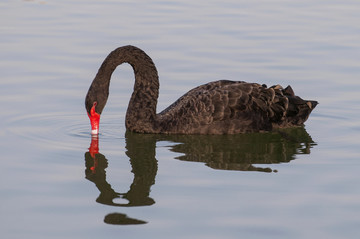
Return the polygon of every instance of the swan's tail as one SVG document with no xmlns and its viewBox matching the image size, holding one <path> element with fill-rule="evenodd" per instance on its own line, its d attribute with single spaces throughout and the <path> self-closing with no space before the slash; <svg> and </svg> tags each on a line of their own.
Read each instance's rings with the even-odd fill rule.
<svg viewBox="0 0 360 239">
<path fill-rule="evenodd" d="M 284 95 L 286 95 L 289 101 L 288 108 L 286 113 L 287 119 L 287 124 L 294 125 L 302 125 L 308 118 L 313 109 L 318 105 L 318 101 L 308 100 L 304 100 L 301 98 L 295 95 L 293 91 L 289 85 L 284 91 Z"/>
<path fill-rule="evenodd" d="M 289 86 L 282 90 L 282 95 L 287 97 L 287 101 L 284 105 L 285 111 L 283 116 L 278 120 L 273 122 L 273 127 L 281 127 L 298 126 L 303 125 L 308 118 L 313 109 L 317 106 L 318 102 L 310 100 L 304 100 L 296 95 L 290 86 Z"/>
</svg>

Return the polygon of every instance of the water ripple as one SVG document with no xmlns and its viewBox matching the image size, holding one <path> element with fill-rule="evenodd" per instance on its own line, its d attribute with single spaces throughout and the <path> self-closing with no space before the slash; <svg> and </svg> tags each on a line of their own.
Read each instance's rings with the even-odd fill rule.
<svg viewBox="0 0 360 239">
<path fill-rule="evenodd" d="M 11 118 L 7 122 L 7 131 L 11 134 L 19 136 L 30 141 L 53 146 L 69 148 L 73 147 L 74 142 L 91 138 L 90 125 L 88 118 L 82 114 L 72 114 L 57 112 L 59 113 L 47 113 L 39 114 L 23 115 Z M 107 141 L 119 139 L 124 139 L 125 131 L 125 126 L 121 126 L 121 120 L 116 116 L 107 115 L 102 121 L 100 125 L 101 129 L 100 136 L 103 141 Z"/>
</svg>

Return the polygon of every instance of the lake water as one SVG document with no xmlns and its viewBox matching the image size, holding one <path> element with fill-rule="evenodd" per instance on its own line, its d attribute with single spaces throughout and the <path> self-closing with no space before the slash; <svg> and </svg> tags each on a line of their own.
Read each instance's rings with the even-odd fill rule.
<svg viewBox="0 0 360 239">
<path fill-rule="evenodd" d="M 286 1 L 278 0 L 246 1 L 240 0 L 202 1 L 188 1 L 40 0 L 3 0 L 0 4 L 0 49 L 1 145 L 0 224 L 1 238 L 198 238 L 357 238 L 360 231 L 360 3 L 356 0 L 318 0 Z M 124 117 L 134 80 L 130 65 L 122 65 L 114 72 L 108 103 L 102 115 L 99 141 L 91 139 L 89 122 L 84 107 L 84 97 L 100 65 L 109 52 L 117 47 L 129 44 L 140 47 L 150 55 L 158 68 L 160 79 L 159 112 L 191 88 L 210 81 L 221 79 L 242 80 L 268 84 L 291 85 L 296 93 L 306 99 L 316 100 L 320 103 L 311 115 L 304 128 L 291 129 L 286 132 L 229 136 L 183 136 L 137 135 L 125 131 Z M 94 154 L 98 145 L 100 153 Z"/>
</svg>

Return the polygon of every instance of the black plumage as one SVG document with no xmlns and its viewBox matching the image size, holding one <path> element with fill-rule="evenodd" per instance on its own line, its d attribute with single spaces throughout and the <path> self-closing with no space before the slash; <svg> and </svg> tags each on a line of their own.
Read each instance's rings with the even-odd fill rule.
<svg viewBox="0 0 360 239">
<path fill-rule="evenodd" d="M 248 83 L 241 81 L 235 81 L 223 80 L 211 82 L 192 89 L 163 111 L 156 115 L 156 109 L 159 86 L 158 74 L 155 65 L 149 56 L 140 49 L 133 46 L 125 46 L 116 49 L 105 59 L 90 87 L 85 102 L 88 114 L 96 101 L 95 112 L 101 114 L 109 94 L 109 84 L 112 73 L 118 65 L 127 62 L 133 67 L 135 76 L 134 92 L 131 97 L 126 115 L 126 128 L 132 131 L 143 133 L 188 134 L 233 134 L 249 132 L 269 131 L 275 128 L 291 127 L 301 125 L 305 122 L 316 105 L 317 101 L 306 101 L 295 95 L 290 85 L 284 89 L 278 85 L 270 87 L 255 83 Z"/>
</svg>

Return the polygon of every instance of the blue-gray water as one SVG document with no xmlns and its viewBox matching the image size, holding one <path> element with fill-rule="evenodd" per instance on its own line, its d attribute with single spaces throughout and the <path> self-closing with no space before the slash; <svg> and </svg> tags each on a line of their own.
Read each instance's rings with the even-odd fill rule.
<svg viewBox="0 0 360 239">
<path fill-rule="evenodd" d="M 266 238 L 357 238 L 360 231 L 360 78 L 360 2 L 356 0 L 249 1 L 237 0 L 205 1 L 190 1 L 38 0 L 5 0 L 0 3 L 0 77 L 1 143 L 0 224 L 1 238 Z M 125 134 L 124 116 L 133 85 L 133 74 L 130 66 L 122 65 L 114 72 L 108 104 L 103 112 L 100 129 L 99 152 L 95 160 L 88 151 L 91 142 L 89 122 L 84 107 L 84 97 L 91 82 L 106 55 L 115 48 L 127 44 L 135 45 L 146 51 L 154 60 L 160 75 L 159 112 L 188 90 L 203 83 L 220 79 L 241 80 L 268 84 L 291 85 L 298 95 L 321 102 L 306 123 L 305 127 L 285 133 L 254 134 L 235 136 L 162 137 Z"/>
</svg>

